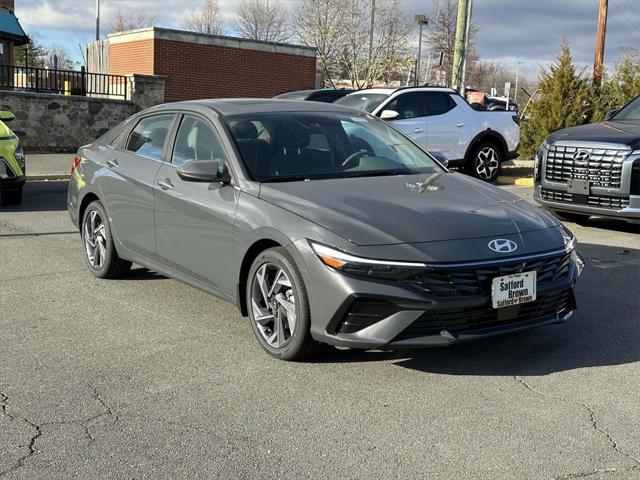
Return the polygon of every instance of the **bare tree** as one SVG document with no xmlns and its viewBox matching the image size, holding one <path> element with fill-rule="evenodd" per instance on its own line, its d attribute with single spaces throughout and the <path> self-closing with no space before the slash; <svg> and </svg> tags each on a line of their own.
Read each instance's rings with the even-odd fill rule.
<svg viewBox="0 0 640 480">
<path fill-rule="evenodd" d="M 409 55 L 408 35 L 413 28 L 401 9 L 400 0 L 376 0 L 374 10 L 372 0 L 304 0 L 297 14 L 298 35 L 303 43 L 317 48 L 320 67 L 326 84 L 334 86 L 337 78 L 341 76 L 347 78 L 353 87 L 360 88 L 371 85 L 378 81 L 390 82 L 398 78 L 398 72 L 406 68 Z"/>
<path fill-rule="evenodd" d="M 298 37 L 303 44 L 316 48 L 320 71 L 324 78 L 325 84 L 335 86 L 334 80 L 338 77 L 340 67 L 338 58 L 342 32 L 342 16 L 339 9 L 345 0 L 301 0 L 300 4 L 296 13 L 296 24 Z"/>
<path fill-rule="evenodd" d="M 184 28 L 189 31 L 217 35 L 223 34 L 222 16 L 220 6 L 217 0 L 204 0 L 199 9 L 192 9 L 187 12 L 184 22 Z"/>
<path fill-rule="evenodd" d="M 287 40 L 291 37 L 291 33 L 286 11 L 280 0 L 241 0 L 239 7 L 236 25 L 239 32 L 243 37 L 257 40 L 277 42 L 283 42 Z"/>
<path fill-rule="evenodd" d="M 135 13 L 126 15 L 121 12 L 117 13 L 112 23 L 112 32 L 119 32 L 139 29 L 153 26 L 156 21 L 156 17 L 148 11 Z"/>
<path fill-rule="evenodd" d="M 62 70 L 70 70 L 74 68 L 74 63 L 66 50 L 61 44 L 50 44 L 43 57 L 43 65 L 50 68 L 56 68 Z"/>
</svg>

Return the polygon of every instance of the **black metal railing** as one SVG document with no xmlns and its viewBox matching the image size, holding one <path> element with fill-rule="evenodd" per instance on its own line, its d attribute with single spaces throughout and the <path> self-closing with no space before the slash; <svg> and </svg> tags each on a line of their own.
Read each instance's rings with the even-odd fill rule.
<svg viewBox="0 0 640 480">
<path fill-rule="evenodd" d="M 46 68 L 9 65 L 0 65 L 0 89 L 9 90 L 67 95 L 76 95 L 92 97 L 127 99 L 127 76 L 93 73 L 85 72 L 84 67 L 79 71 L 52 69 Z"/>
</svg>

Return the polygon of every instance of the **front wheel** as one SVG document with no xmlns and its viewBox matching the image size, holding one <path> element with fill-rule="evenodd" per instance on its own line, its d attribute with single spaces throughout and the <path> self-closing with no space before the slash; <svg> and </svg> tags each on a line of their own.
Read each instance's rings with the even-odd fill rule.
<svg viewBox="0 0 640 480">
<path fill-rule="evenodd" d="M 312 339 L 310 332 L 310 316 L 308 298 L 303 280 L 295 262 L 286 249 L 278 247 L 265 250 L 255 259 L 249 272 L 246 293 L 246 298 L 250 320 L 255 335 L 263 349 L 273 356 L 285 360 L 299 360 L 316 353 L 320 344 Z"/>
<path fill-rule="evenodd" d="M 502 157 L 501 151 L 498 146 L 491 142 L 480 142 L 471 152 L 466 161 L 467 172 L 473 176 L 487 182 L 494 182 L 499 175 L 501 167 Z"/>
</svg>

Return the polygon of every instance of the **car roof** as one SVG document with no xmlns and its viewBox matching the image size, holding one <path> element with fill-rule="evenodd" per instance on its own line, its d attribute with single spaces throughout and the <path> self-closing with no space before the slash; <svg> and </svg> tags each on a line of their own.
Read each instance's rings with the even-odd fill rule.
<svg viewBox="0 0 640 480">
<path fill-rule="evenodd" d="M 331 103 L 310 102 L 302 100 L 268 99 L 249 98 L 231 98 L 227 99 L 205 99 L 171 103 L 159 105 L 148 110 L 181 109 L 190 110 L 195 106 L 212 108 L 221 116 L 228 116 L 241 114 L 258 113 L 293 112 L 344 112 L 353 113 L 353 108 L 338 105 Z"/>
<path fill-rule="evenodd" d="M 448 87 L 434 86 L 411 86 L 409 87 L 403 87 L 391 88 L 387 87 L 381 88 L 372 88 L 359 90 L 354 92 L 348 95 L 363 94 L 383 94 L 390 95 L 398 91 L 441 91 L 451 93 L 457 93 L 454 89 Z"/>
</svg>

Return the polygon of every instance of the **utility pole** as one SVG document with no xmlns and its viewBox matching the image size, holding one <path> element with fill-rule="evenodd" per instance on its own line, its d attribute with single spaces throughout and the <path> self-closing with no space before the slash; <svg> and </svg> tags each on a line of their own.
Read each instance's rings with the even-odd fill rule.
<svg viewBox="0 0 640 480">
<path fill-rule="evenodd" d="M 461 80 L 460 88 L 459 90 L 462 96 L 466 98 L 465 92 L 467 63 L 469 47 L 470 37 L 470 31 L 472 10 L 472 6 L 473 0 L 468 0 L 466 15 L 466 23 L 465 34 L 464 51 L 461 75 L 460 74 Z"/>
<path fill-rule="evenodd" d="M 593 84 L 596 88 L 600 88 L 602 79 L 603 62 L 605 45 L 606 27 L 608 8 L 608 0 L 599 0 L 599 6 L 598 23 L 595 44 L 594 64 L 593 71 Z"/>
<path fill-rule="evenodd" d="M 428 25 L 428 18 L 424 15 L 415 15 L 414 19 L 419 25 L 419 37 L 417 57 L 416 64 L 416 70 L 414 80 L 414 85 L 417 86 L 419 81 L 420 71 L 421 54 L 422 34 L 423 25 Z"/>
<path fill-rule="evenodd" d="M 96 41 L 100 41 L 100 0 L 96 0 Z"/>
<path fill-rule="evenodd" d="M 514 91 L 514 104 L 517 100 L 518 91 L 519 71 L 519 65 L 525 62 L 521 61 L 517 61 L 516 70 L 515 93 Z"/>
<path fill-rule="evenodd" d="M 368 70 L 369 77 L 371 77 L 372 62 L 373 54 L 374 24 L 375 26 L 375 6 L 376 0 L 371 0 L 371 8 L 370 23 L 369 42 L 368 65 Z M 373 79 L 373 78 L 369 78 L 370 83 Z"/>
<path fill-rule="evenodd" d="M 451 86 L 456 89 L 460 88 L 462 78 L 463 66 L 466 56 L 466 40 L 470 11 L 470 5 L 471 0 L 458 0 L 456 30 L 454 56 L 452 74 Z"/>
</svg>

